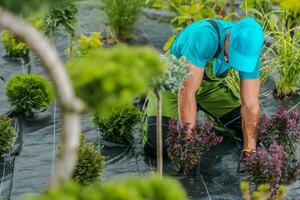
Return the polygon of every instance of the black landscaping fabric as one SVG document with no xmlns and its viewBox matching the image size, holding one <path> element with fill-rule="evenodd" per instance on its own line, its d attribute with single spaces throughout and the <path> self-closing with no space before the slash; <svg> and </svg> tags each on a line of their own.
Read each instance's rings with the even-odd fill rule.
<svg viewBox="0 0 300 200">
<path fill-rule="evenodd" d="M 1 158 L 0 167 L 0 195 L 5 199 L 19 200 L 27 193 L 42 193 L 47 186 L 47 182 L 52 173 L 60 138 L 60 121 L 59 108 L 55 101 L 47 111 L 35 114 L 34 119 L 28 120 L 19 116 L 15 117 L 23 138 L 23 147 L 20 155 L 12 155 Z M 225 141 L 203 156 L 203 158 L 195 171 L 195 176 L 186 177 L 179 175 L 177 168 L 167 161 L 164 162 L 164 174 L 174 177 L 181 182 L 192 200 L 219 200 L 223 199 L 237 200 L 242 199 L 239 188 L 239 184 L 243 177 L 236 172 L 241 150 L 241 144 L 231 139 L 225 139 Z M 100 134 L 93 124 L 90 115 L 83 115 L 81 120 L 82 132 L 86 135 L 86 139 L 97 147 L 104 145 L 103 154 L 109 157 L 107 161 L 102 181 L 132 176 L 143 176 L 155 171 L 155 160 L 148 158 L 142 150 L 140 125 L 135 126 L 133 146 L 120 145 L 101 140 Z M 172 14 L 165 11 L 159 11 L 145 8 L 136 26 L 134 39 L 129 42 L 133 44 L 148 44 L 161 51 L 164 44 L 172 34 L 172 27 L 168 22 Z M 30 72 L 45 75 L 43 68 L 34 56 L 30 55 L 30 61 L 23 66 L 20 59 L 11 59 L 5 56 L 4 46 L 0 42 L 0 75 L 4 80 L 0 79 L 0 115 L 6 115 L 13 109 L 9 104 L 5 96 L 5 82 L 12 76 L 16 74 L 27 73 L 30 65 Z M 100 9 L 100 1 L 92 0 L 88 0 L 78 3 L 79 11 L 78 34 L 88 34 L 95 31 L 105 33 L 105 16 Z M 286 101 L 280 101 L 273 94 L 261 98 L 262 113 L 269 115 L 275 112 L 279 105 L 283 105 L 289 109 L 300 100 L 299 96 Z M 68 45 L 68 35 L 61 30 L 55 33 L 52 40 L 58 49 L 61 57 L 66 61 L 65 50 Z M 290 186 L 287 199 L 292 200 L 300 196 L 300 179 Z M 274 89 L 274 76 L 262 87 L 262 93 Z M 300 153 L 298 148 L 297 154 L 299 159 Z M 203 116 L 199 112 L 199 117 Z"/>
</svg>

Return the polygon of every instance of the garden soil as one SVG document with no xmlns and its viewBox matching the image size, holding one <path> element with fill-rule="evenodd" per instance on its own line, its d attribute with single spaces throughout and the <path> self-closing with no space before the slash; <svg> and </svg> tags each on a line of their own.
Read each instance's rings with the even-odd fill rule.
<svg viewBox="0 0 300 200">
<path fill-rule="evenodd" d="M 20 155 L 8 158 L 6 164 L 1 159 L 0 166 L 1 183 L 0 194 L 5 199 L 20 200 L 27 193 L 42 193 L 47 186 L 49 178 L 52 174 L 60 139 L 60 118 L 58 105 L 55 101 L 47 111 L 36 113 L 34 119 L 28 120 L 18 117 L 23 127 L 23 147 Z M 236 172 L 241 150 L 241 144 L 233 139 L 226 139 L 223 143 L 214 148 L 203 157 L 194 176 L 185 177 L 180 175 L 174 166 L 166 160 L 164 164 L 164 174 L 174 177 L 181 182 L 192 200 L 238 200 L 242 199 L 239 188 L 239 184 L 243 177 Z M 141 137 L 140 124 L 135 127 L 134 141 L 131 146 L 120 145 L 101 140 L 101 136 L 93 124 L 90 115 L 83 115 L 81 119 L 82 132 L 86 135 L 86 139 L 97 147 L 104 146 L 102 153 L 109 158 L 106 163 L 106 167 L 104 172 L 103 181 L 131 176 L 144 176 L 155 171 L 155 160 L 148 158 L 143 152 L 141 144 Z M 129 42 L 137 45 L 146 44 L 150 45 L 161 51 L 164 44 L 172 34 L 172 26 L 167 22 L 173 14 L 163 11 L 145 9 L 138 22 L 135 29 L 135 39 Z M 5 96 L 5 84 L 10 77 L 16 74 L 26 73 L 30 72 L 45 75 L 43 68 L 34 55 L 30 55 L 30 61 L 23 65 L 20 59 L 10 59 L 5 56 L 5 50 L 0 42 L 0 91 L 0 114 L 6 113 L 13 109 L 9 104 Z M 87 34 L 96 31 L 104 33 L 106 31 L 104 14 L 100 9 L 99 1 L 88 0 L 78 3 L 79 10 L 78 33 Z M 275 99 L 272 93 L 267 96 L 261 97 L 262 114 L 270 115 L 275 112 L 277 107 L 282 104 L 289 109 L 298 102 L 300 98 L 296 97 L 287 101 L 282 101 Z M 68 45 L 68 35 L 61 30 L 56 32 L 52 40 L 59 51 L 61 57 L 66 61 L 65 50 Z M 289 187 L 288 199 L 293 200 L 300 196 L 300 179 Z M 272 78 L 262 87 L 262 93 L 274 90 L 274 83 Z M 3 173 L 4 166 L 8 170 L 6 174 Z M 203 117 L 200 112 L 198 117 Z M 298 148 L 298 160 L 300 155 Z"/>
</svg>

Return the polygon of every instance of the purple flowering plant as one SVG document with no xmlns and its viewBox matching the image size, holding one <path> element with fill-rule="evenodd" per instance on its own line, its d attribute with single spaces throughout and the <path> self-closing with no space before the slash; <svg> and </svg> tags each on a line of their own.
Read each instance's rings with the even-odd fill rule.
<svg viewBox="0 0 300 200">
<path fill-rule="evenodd" d="M 262 143 L 258 148 L 256 152 L 250 153 L 250 155 L 245 159 L 244 164 L 245 173 L 254 186 L 258 187 L 257 186 L 261 184 L 270 184 L 270 191 L 273 196 L 277 194 L 280 184 L 289 184 L 294 181 L 300 174 L 300 163 L 297 161 L 293 162 L 289 162 L 287 154 L 282 146 L 274 143 L 269 146 L 268 150 Z"/>
<path fill-rule="evenodd" d="M 197 123 L 191 130 L 191 137 L 186 137 L 186 133 L 190 124 L 185 124 L 182 126 L 178 125 L 175 120 L 170 120 L 169 125 L 169 132 L 167 140 L 168 148 L 168 154 L 170 159 L 176 164 L 181 167 L 184 175 L 190 174 L 189 173 L 196 165 L 199 161 L 202 155 L 206 152 L 210 150 L 210 148 L 222 142 L 223 138 L 222 136 L 218 136 L 213 132 L 212 127 L 212 123 L 207 121 L 203 124 Z"/>
<path fill-rule="evenodd" d="M 283 147 L 285 151 L 288 155 L 289 159 L 295 159 L 296 144 L 300 142 L 300 114 L 297 110 L 288 111 L 281 107 L 280 107 L 275 114 L 268 118 L 264 115 L 262 116 L 260 126 L 260 130 L 259 128 L 261 142 L 267 147 L 268 147 L 275 142 Z"/>
</svg>

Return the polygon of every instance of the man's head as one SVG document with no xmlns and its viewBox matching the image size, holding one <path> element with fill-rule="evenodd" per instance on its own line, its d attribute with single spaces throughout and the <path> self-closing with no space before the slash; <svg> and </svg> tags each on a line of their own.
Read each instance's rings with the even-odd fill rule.
<svg viewBox="0 0 300 200">
<path fill-rule="evenodd" d="M 227 33 L 224 46 L 224 55 L 225 59 L 231 66 L 239 71 L 246 72 L 253 72 L 260 58 L 260 53 L 263 46 L 264 41 L 264 37 L 263 28 L 252 18 L 246 18 L 239 21 L 232 27 L 231 31 Z"/>
</svg>

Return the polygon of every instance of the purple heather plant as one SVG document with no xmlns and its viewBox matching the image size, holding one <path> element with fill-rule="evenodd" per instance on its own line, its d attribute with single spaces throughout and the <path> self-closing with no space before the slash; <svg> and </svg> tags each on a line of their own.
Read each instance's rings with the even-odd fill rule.
<svg viewBox="0 0 300 200">
<path fill-rule="evenodd" d="M 270 191 L 273 196 L 277 194 L 279 188 L 279 184 L 288 184 L 297 179 L 295 178 L 300 175 L 300 163 L 297 161 L 291 163 L 288 161 L 288 157 L 282 146 L 275 143 L 272 143 L 268 149 L 262 144 L 257 148 L 257 152 L 253 152 L 246 158 L 244 163 L 245 165 L 244 169 L 246 174 L 256 188 L 259 184 L 270 184 Z"/>
<path fill-rule="evenodd" d="M 263 115 L 261 119 L 260 130 L 260 137 L 263 144 L 268 148 L 272 143 L 276 142 L 278 144 L 283 146 L 285 151 L 288 155 L 289 159 L 294 159 L 295 157 L 296 144 L 300 142 L 300 113 L 295 110 L 291 111 L 287 111 L 281 106 L 274 115 L 269 118 Z"/>
<path fill-rule="evenodd" d="M 183 126 L 179 126 L 175 120 L 170 120 L 169 125 L 169 132 L 167 140 L 168 148 L 168 153 L 169 157 L 173 162 L 181 167 L 184 175 L 187 175 L 196 165 L 199 161 L 202 155 L 206 152 L 210 150 L 210 148 L 222 142 L 223 138 L 222 136 L 217 136 L 212 130 L 212 123 L 207 121 L 203 124 L 197 123 L 195 127 L 192 128 L 192 137 L 187 138 L 185 134 L 188 129 L 189 124 L 184 124 Z"/>
</svg>

